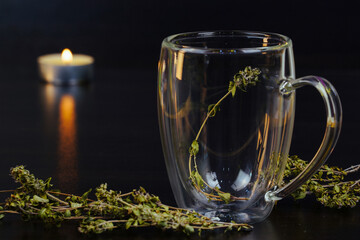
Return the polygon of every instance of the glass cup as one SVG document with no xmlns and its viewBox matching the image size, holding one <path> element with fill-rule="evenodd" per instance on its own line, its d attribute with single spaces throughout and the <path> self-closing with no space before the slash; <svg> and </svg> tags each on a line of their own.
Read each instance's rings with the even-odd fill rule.
<svg viewBox="0 0 360 240">
<path fill-rule="evenodd" d="M 262 221 L 270 214 L 275 202 L 292 193 L 314 174 L 330 155 L 339 136 L 342 120 L 342 112 L 340 100 L 334 87 L 322 77 L 314 76 L 295 78 L 295 67 L 291 40 L 287 37 L 279 34 L 258 32 L 232 31 L 216 31 L 214 32 L 194 32 L 174 35 L 163 39 L 158 69 L 158 115 L 164 156 L 170 181 L 177 204 L 181 207 L 195 210 L 209 217 L 223 221 L 231 221 L 252 223 Z M 327 118 L 325 135 L 319 149 L 307 168 L 288 184 L 282 187 L 283 173 L 288 157 L 293 129 L 295 106 L 295 89 L 309 85 L 315 87 L 320 93 L 325 103 Z"/>
</svg>

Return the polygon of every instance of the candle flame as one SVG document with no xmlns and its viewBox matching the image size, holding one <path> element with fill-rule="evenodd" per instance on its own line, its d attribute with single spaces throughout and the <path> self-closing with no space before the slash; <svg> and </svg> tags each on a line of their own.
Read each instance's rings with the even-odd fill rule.
<svg viewBox="0 0 360 240">
<path fill-rule="evenodd" d="M 67 48 L 63 50 L 61 56 L 62 61 L 65 63 L 71 63 L 73 59 L 73 56 L 71 51 Z"/>
</svg>

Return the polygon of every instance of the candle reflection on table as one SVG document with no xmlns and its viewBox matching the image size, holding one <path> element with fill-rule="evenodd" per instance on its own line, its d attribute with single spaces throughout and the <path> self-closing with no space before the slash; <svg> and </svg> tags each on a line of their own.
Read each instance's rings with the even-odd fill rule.
<svg viewBox="0 0 360 240">
<path fill-rule="evenodd" d="M 44 115 L 44 135 L 46 140 L 44 148 L 53 149 L 57 152 L 55 158 L 58 161 L 54 162 L 56 171 L 54 174 L 56 177 L 54 183 L 57 188 L 70 192 L 76 192 L 77 188 L 79 175 L 78 168 L 78 142 L 77 119 L 76 109 L 79 102 L 84 98 L 84 94 L 88 89 L 85 87 L 76 86 L 66 87 L 55 86 L 51 84 L 47 84 L 41 86 Z"/>
<path fill-rule="evenodd" d="M 74 97 L 68 94 L 64 94 L 66 95 L 61 96 L 59 107 L 59 124 L 58 129 L 59 133 L 58 150 L 59 159 L 58 164 L 58 169 L 57 169 L 59 185 L 60 188 L 68 188 L 76 183 L 78 179 L 77 160 L 77 148 L 76 119 L 75 102 Z"/>
</svg>

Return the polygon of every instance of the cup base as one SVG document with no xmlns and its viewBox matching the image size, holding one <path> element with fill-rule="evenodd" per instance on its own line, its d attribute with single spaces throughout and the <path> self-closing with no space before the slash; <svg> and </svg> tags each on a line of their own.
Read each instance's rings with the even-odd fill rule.
<svg viewBox="0 0 360 240">
<path fill-rule="evenodd" d="M 233 221 L 237 223 L 247 223 L 251 224 L 260 222 L 264 220 L 268 217 L 272 210 L 274 203 L 272 202 L 265 203 L 265 201 L 260 201 L 252 206 L 246 209 L 238 211 L 234 211 L 231 209 L 217 209 L 205 211 L 203 210 L 196 210 L 201 214 L 215 221 L 225 222 L 229 222 Z"/>
</svg>

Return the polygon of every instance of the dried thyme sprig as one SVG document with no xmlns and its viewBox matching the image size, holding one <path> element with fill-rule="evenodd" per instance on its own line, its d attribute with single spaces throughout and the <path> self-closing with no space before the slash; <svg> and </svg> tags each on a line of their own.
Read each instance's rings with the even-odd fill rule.
<svg viewBox="0 0 360 240">
<path fill-rule="evenodd" d="M 323 165 L 316 174 L 297 190 L 292 195 L 294 199 L 302 199 L 312 193 L 320 203 L 327 207 L 335 208 L 348 207 L 354 207 L 360 200 L 360 179 L 352 181 L 345 181 L 345 177 L 352 173 L 356 172 L 360 170 L 360 164 L 344 169 L 334 166 L 330 167 L 327 165 Z M 297 156 L 290 156 L 288 160 L 284 174 L 285 179 L 284 184 L 304 170 L 308 164 L 306 161 L 302 160 Z"/>
<path fill-rule="evenodd" d="M 245 93 L 249 86 L 255 86 L 258 81 L 259 81 L 258 77 L 261 73 L 258 68 L 252 68 L 248 66 L 242 71 L 240 71 L 234 75 L 233 80 L 229 82 L 228 92 L 219 100 L 214 104 L 209 104 L 207 114 L 198 132 L 189 149 L 189 158 L 188 162 L 189 174 L 189 178 L 192 184 L 196 190 L 206 196 L 208 200 L 215 201 L 222 201 L 228 203 L 231 201 L 242 200 L 246 200 L 245 198 L 241 198 L 233 196 L 229 193 L 223 192 L 217 187 L 214 188 L 208 185 L 206 181 L 202 177 L 198 170 L 197 164 L 196 157 L 199 151 L 199 144 L 198 140 L 203 129 L 209 118 L 214 117 L 219 110 L 220 112 L 220 105 L 224 99 L 225 99 L 231 94 L 234 98 L 237 88 Z"/>
<path fill-rule="evenodd" d="M 100 233 L 118 228 L 156 227 L 165 230 L 181 231 L 189 235 L 195 232 L 201 233 L 206 230 L 222 229 L 226 231 L 231 230 L 251 230 L 253 227 L 247 224 L 231 222 L 230 223 L 214 221 L 196 212 L 184 209 L 168 206 L 162 203 L 158 197 L 148 193 L 142 188 L 126 193 L 122 193 L 107 189 L 107 184 L 103 184 L 95 190 L 96 200 L 89 199 L 90 190 L 79 196 L 58 192 L 51 189 L 52 186 L 50 178 L 45 181 L 38 179 L 21 165 L 11 169 L 11 174 L 15 181 L 22 185 L 12 192 L 10 196 L 0 207 L 0 218 L 2 218 L 7 214 L 19 214 L 26 220 L 37 219 L 49 224 L 60 226 L 63 221 L 75 221 L 80 222 L 78 229 L 81 233 Z"/>
</svg>

